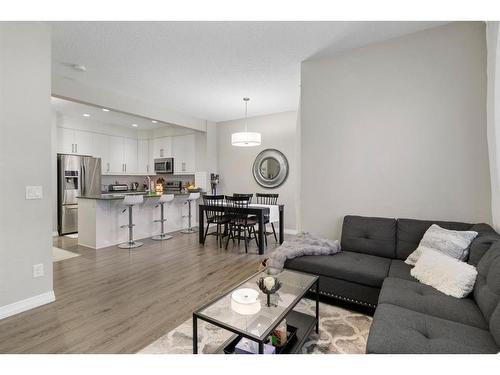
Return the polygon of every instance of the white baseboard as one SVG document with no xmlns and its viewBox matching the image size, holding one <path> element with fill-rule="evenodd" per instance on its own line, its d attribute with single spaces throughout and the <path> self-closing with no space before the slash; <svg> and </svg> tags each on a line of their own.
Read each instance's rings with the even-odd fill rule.
<svg viewBox="0 0 500 375">
<path fill-rule="evenodd" d="M 286 234 L 294 235 L 298 234 L 298 231 L 295 229 L 285 229 L 284 232 Z"/>
<path fill-rule="evenodd" d="M 59 235 L 60 234 L 56 231 L 53 231 L 52 233 L 52 237 L 58 237 Z"/>
<path fill-rule="evenodd" d="M 55 301 L 55 295 L 53 291 L 50 291 L 45 293 L 38 295 L 16 302 L 0 307 L 0 320 L 16 314 L 38 307 Z"/>
</svg>

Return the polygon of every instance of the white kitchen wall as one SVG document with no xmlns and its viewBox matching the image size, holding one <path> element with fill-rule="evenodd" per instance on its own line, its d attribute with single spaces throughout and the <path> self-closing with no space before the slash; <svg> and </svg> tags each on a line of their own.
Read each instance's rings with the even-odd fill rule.
<svg viewBox="0 0 500 375">
<path fill-rule="evenodd" d="M 330 238 L 339 238 L 343 216 L 349 214 L 465 221 L 470 222 L 491 222 L 490 180 L 486 131 L 486 69 L 485 24 L 480 22 L 466 22 L 447 25 L 358 49 L 343 52 L 331 58 L 303 62 L 301 72 L 301 197 L 302 229 Z"/>
<path fill-rule="evenodd" d="M 293 111 L 248 118 L 248 130 L 262 133 L 262 144 L 258 147 L 236 147 L 231 145 L 231 133 L 244 131 L 244 119 L 217 123 L 217 155 L 218 171 L 220 175 L 220 193 L 230 195 L 234 193 L 276 193 L 280 195 L 279 202 L 285 204 L 285 229 L 296 230 L 296 202 L 295 190 L 297 185 L 296 146 L 297 138 L 296 134 L 297 120 L 297 112 Z M 289 162 L 290 170 L 287 180 L 283 185 L 275 189 L 266 189 L 259 186 L 253 178 L 252 169 L 253 162 L 258 153 L 267 148 L 277 149 L 285 154 Z"/>
<path fill-rule="evenodd" d="M 51 83 L 51 43 L 49 26 L 40 22 L 0 22 L 0 208 L 0 319 L 54 300 L 52 274 L 51 208 L 53 183 L 51 165 L 51 118 L 50 105 Z M 27 200 L 25 194 L 25 186 L 39 186 L 43 189 L 41 199 Z M 43 264 L 44 276 L 33 278 L 33 265 Z"/>
</svg>

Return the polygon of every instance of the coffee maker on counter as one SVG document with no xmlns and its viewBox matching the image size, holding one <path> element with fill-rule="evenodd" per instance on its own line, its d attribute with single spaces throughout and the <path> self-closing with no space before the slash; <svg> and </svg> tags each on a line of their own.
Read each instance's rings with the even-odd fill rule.
<svg viewBox="0 0 500 375">
<path fill-rule="evenodd" d="M 219 183 L 219 174 L 217 174 L 211 173 L 210 178 L 211 190 L 211 194 L 213 195 L 217 195 L 217 187 Z"/>
</svg>

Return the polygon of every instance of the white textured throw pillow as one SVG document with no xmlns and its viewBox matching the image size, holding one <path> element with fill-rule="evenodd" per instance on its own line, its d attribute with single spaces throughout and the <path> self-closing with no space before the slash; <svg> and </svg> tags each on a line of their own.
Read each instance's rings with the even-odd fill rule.
<svg viewBox="0 0 500 375">
<path fill-rule="evenodd" d="M 423 251 L 427 249 L 431 249 L 439 251 L 449 256 L 463 261 L 468 256 L 468 248 L 473 239 L 479 234 L 474 231 L 465 231 L 447 230 L 435 224 L 432 224 L 425 233 L 418 247 L 405 261 L 406 264 L 411 265 L 415 265 Z"/>
<path fill-rule="evenodd" d="M 437 251 L 431 250 L 425 250 L 420 257 L 415 266 L 411 271 L 411 275 L 417 279 L 422 283 L 431 286 L 447 295 L 459 298 L 464 298 L 473 290 L 477 274 L 477 271 L 475 267 L 466 263 L 443 254 Z"/>
</svg>

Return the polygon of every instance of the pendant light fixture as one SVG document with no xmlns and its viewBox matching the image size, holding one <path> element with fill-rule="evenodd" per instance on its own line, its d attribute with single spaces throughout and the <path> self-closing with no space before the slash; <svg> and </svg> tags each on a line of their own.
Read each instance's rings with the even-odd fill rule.
<svg viewBox="0 0 500 375">
<path fill-rule="evenodd" d="M 245 97 L 243 99 L 245 103 L 245 131 L 241 132 L 233 133 L 231 137 L 231 142 L 233 146 L 246 147 L 259 146 L 261 143 L 261 134 L 256 132 L 248 132 L 247 121 L 247 110 L 248 102 L 250 99 Z"/>
</svg>

